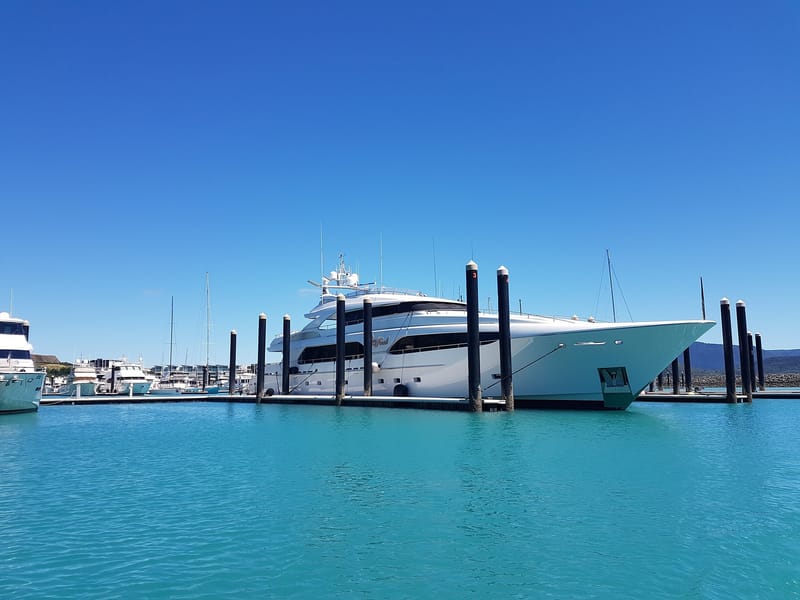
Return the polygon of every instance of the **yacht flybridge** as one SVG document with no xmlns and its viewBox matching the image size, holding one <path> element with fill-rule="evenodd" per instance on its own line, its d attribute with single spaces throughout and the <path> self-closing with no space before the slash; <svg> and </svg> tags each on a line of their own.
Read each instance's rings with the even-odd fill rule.
<svg viewBox="0 0 800 600">
<path fill-rule="evenodd" d="M 345 294 L 345 315 L 346 395 L 363 395 L 363 300 L 368 297 L 372 303 L 373 329 L 372 344 L 373 396 L 467 397 L 467 310 L 464 302 L 359 283 L 358 275 L 347 270 L 340 256 L 338 269 L 314 285 L 321 288 L 320 303 L 305 315 L 311 321 L 301 330 L 290 334 L 290 393 L 319 395 L 335 393 L 336 295 Z M 625 409 L 670 362 L 714 325 L 713 321 L 698 320 L 610 323 L 519 314 L 510 316 L 513 383 L 516 406 L 549 406 L 573 408 Z M 501 397 L 498 314 L 483 312 L 479 313 L 481 386 L 483 397 Z M 280 391 L 282 363 L 270 363 L 265 369 L 267 394 Z M 283 340 L 279 334 L 270 344 L 269 352 L 282 352 Z"/>
</svg>

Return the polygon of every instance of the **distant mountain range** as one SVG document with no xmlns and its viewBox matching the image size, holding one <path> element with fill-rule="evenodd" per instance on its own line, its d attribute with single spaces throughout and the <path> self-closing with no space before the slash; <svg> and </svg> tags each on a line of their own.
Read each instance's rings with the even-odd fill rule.
<svg viewBox="0 0 800 600">
<path fill-rule="evenodd" d="M 691 346 L 691 365 L 693 371 L 724 371 L 723 345 L 696 342 Z M 763 350 L 765 373 L 779 374 L 790 373 L 800 373 L 800 349 L 784 350 L 768 350 Z M 737 369 L 739 365 L 739 347 L 734 345 L 734 363 Z"/>
</svg>

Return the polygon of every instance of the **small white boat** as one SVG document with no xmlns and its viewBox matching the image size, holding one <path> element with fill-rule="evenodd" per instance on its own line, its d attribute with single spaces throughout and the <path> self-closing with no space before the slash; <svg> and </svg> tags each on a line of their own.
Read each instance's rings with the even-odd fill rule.
<svg viewBox="0 0 800 600">
<path fill-rule="evenodd" d="M 29 341 L 29 323 L 22 319 L 12 317 L 8 312 L 0 312 L 0 413 L 15 413 L 37 411 L 40 404 L 46 373 L 42 371 L 37 371 L 31 357 L 32 346 Z"/>
<path fill-rule="evenodd" d="M 64 384 L 59 388 L 58 395 L 64 396 L 75 397 L 93 396 L 97 393 L 98 379 L 96 368 L 85 361 L 79 361 L 74 364 L 72 371 Z"/>
<path fill-rule="evenodd" d="M 179 370 L 167 371 L 165 376 L 159 382 L 157 392 L 160 395 L 171 395 L 184 393 L 187 388 L 191 387 L 192 378 L 187 372 Z"/>
<path fill-rule="evenodd" d="M 146 377 L 141 364 L 124 361 L 111 361 L 110 368 L 102 372 L 101 377 L 102 381 L 98 384 L 97 393 L 106 394 L 141 396 L 147 394 L 152 384 Z"/>
<path fill-rule="evenodd" d="M 363 301 L 368 297 L 372 301 L 373 326 L 372 347 L 373 395 L 466 398 L 469 394 L 467 376 L 467 308 L 464 302 L 359 284 L 358 275 L 347 270 L 340 256 L 339 268 L 316 285 L 322 289 L 320 303 L 305 316 L 311 320 L 302 330 L 291 333 L 289 366 L 290 394 L 333 394 L 335 390 L 336 315 L 337 293 L 345 293 L 345 394 L 355 396 L 363 394 L 364 345 L 363 334 Z M 669 363 L 714 325 L 714 321 L 683 321 L 604 323 L 587 320 L 515 314 L 510 317 L 514 396 L 518 406 L 549 406 L 571 408 L 625 409 Z M 480 349 L 480 384 L 483 397 L 501 396 L 498 313 L 479 313 Z M 282 363 L 271 363 L 265 370 L 265 390 L 267 394 L 280 391 Z M 282 353 L 283 339 L 280 334 L 270 343 L 269 352 Z"/>
</svg>

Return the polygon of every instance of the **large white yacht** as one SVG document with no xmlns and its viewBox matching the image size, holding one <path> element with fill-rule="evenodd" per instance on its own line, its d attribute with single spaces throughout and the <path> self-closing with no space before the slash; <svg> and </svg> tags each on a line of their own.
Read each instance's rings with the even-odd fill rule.
<svg viewBox="0 0 800 600">
<path fill-rule="evenodd" d="M 311 320 L 303 329 L 290 334 L 290 394 L 333 394 L 335 390 L 336 294 L 345 294 L 346 344 L 346 395 L 363 395 L 363 299 L 370 298 L 373 307 L 372 364 L 373 396 L 468 397 L 467 308 L 464 302 L 359 284 L 358 275 L 347 270 L 340 256 L 339 267 L 319 284 L 322 290 L 320 303 L 305 316 Z M 510 317 L 513 387 L 517 407 L 538 406 L 577 408 L 625 409 L 667 365 L 715 324 L 704 320 L 606 323 L 577 319 L 515 314 Z M 481 385 L 482 397 L 501 397 L 498 314 L 479 313 Z M 265 389 L 268 394 L 281 391 L 282 363 L 269 363 L 265 370 Z M 283 341 L 281 334 L 271 341 L 269 352 L 282 352 Z"/>
<path fill-rule="evenodd" d="M 0 413 L 29 412 L 38 410 L 41 399 L 46 372 L 36 370 L 31 355 L 32 346 L 29 341 L 29 323 L 22 319 L 11 317 L 8 312 L 0 312 Z"/>
</svg>

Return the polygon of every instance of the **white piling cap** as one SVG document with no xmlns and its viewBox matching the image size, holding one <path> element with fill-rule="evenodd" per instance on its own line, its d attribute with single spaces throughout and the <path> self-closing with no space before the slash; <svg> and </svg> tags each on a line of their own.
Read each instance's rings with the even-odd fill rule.
<svg viewBox="0 0 800 600">
<path fill-rule="evenodd" d="M 720 304 L 723 305 L 729 305 L 730 303 L 728 299 L 729 298 L 724 297 L 720 300 Z"/>
<path fill-rule="evenodd" d="M 337 301 L 341 299 L 341 300 L 345 300 L 345 298 L 344 294 L 340 293 L 336 295 Z"/>
<path fill-rule="evenodd" d="M 236 335 L 237 335 L 237 332 L 234 328 L 232 331 L 231 329 L 231 334 Z"/>
<path fill-rule="evenodd" d="M 498 267 L 497 272 L 498 275 L 508 275 L 509 271 L 508 270 L 505 266 L 501 265 L 502 266 Z"/>
<path fill-rule="evenodd" d="M 266 314 L 262 312 L 262 313 L 259 314 L 259 319 L 265 319 L 267 318 Z"/>
<path fill-rule="evenodd" d="M 285 320 L 290 320 L 290 315 L 288 313 L 283 316 L 284 321 Z"/>
<path fill-rule="evenodd" d="M 736 305 L 737 307 L 742 306 L 740 307 L 745 307 L 745 303 L 743 300 L 738 300 L 736 303 Z"/>
<path fill-rule="evenodd" d="M 467 270 L 472 270 L 476 271 L 478 270 L 478 266 L 474 261 L 470 260 L 466 265 Z"/>
</svg>

